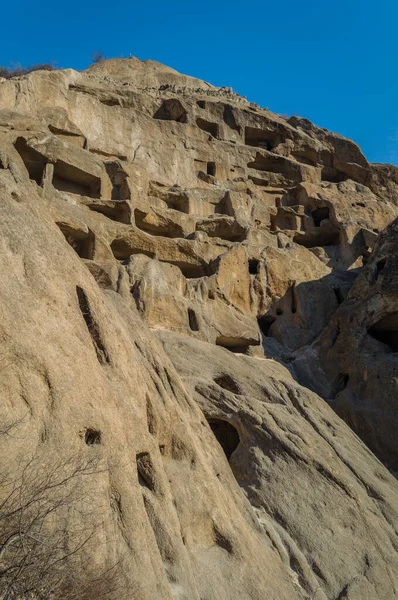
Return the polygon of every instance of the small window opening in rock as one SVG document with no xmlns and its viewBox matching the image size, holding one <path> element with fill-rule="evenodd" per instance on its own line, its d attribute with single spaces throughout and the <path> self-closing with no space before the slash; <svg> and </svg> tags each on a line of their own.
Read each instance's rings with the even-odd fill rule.
<svg viewBox="0 0 398 600">
<path fill-rule="evenodd" d="M 222 419 L 214 418 L 209 418 L 208 421 L 209 425 L 213 432 L 217 440 L 221 446 L 228 460 L 230 460 L 232 454 L 237 448 L 240 442 L 239 434 L 236 428 L 228 422 Z"/>
<path fill-rule="evenodd" d="M 207 165 L 207 174 L 213 176 L 217 175 L 216 174 L 216 163 L 214 162 L 208 162 Z"/>
<path fill-rule="evenodd" d="M 197 103 L 198 107 L 202 108 L 203 109 L 207 108 L 206 107 L 206 102 L 203 100 L 198 100 Z"/>
<path fill-rule="evenodd" d="M 102 341 L 100 330 L 98 325 L 92 313 L 88 299 L 86 294 L 82 288 L 76 285 L 76 291 L 79 307 L 89 333 L 97 355 L 98 361 L 102 364 L 110 362 L 108 353 Z"/>
<path fill-rule="evenodd" d="M 367 330 L 368 332 L 373 338 L 386 345 L 394 352 L 398 352 L 398 311 L 382 318 Z"/>
<path fill-rule="evenodd" d="M 30 179 L 34 181 L 41 186 L 43 178 L 47 162 L 48 162 L 47 158 L 32 148 L 30 148 L 24 138 L 19 137 L 15 142 L 14 146 L 18 153 L 21 157 L 28 172 Z"/>
<path fill-rule="evenodd" d="M 196 314 L 194 310 L 190 308 L 189 307 L 188 312 L 189 326 L 192 332 L 193 331 L 199 331 L 199 326 Z"/>
<path fill-rule="evenodd" d="M 101 444 L 101 432 L 97 430 L 91 429 L 87 429 L 84 436 L 85 440 L 85 443 L 90 446 L 92 446 L 97 444 Z"/>
<path fill-rule="evenodd" d="M 340 288 L 338 287 L 333 288 L 333 290 L 334 293 L 337 301 L 339 305 L 344 301 L 344 297 Z"/>
<path fill-rule="evenodd" d="M 271 325 L 275 322 L 276 318 L 270 315 L 265 315 L 257 320 L 261 331 L 263 335 L 268 336 Z"/>
<path fill-rule="evenodd" d="M 276 314 L 279 316 L 283 315 L 283 309 L 279 307 L 276 310 Z"/>
<path fill-rule="evenodd" d="M 217 139 L 218 139 L 219 135 L 218 134 L 219 130 L 218 125 L 217 123 L 210 122 L 206 120 L 201 118 L 197 118 L 196 121 L 196 125 L 202 130 L 209 134 L 213 137 Z"/>
<path fill-rule="evenodd" d="M 258 274 L 260 261 L 255 259 L 252 259 L 248 261 L 249 270 L 249 274 L 255 275 Z"/>
<path fill-rule="evenodd" d="M 320 227 L 322 221 L 326 219 L 329 219 L 330 213 L 329 208 L 327 207 L 323 207 L 313 210 L 311 214 L 311 215 L 313 219 L 315 227 Z"/>
<path fill-rule="evenodd" d="M 387 261 L 387 259 L 385 258 L 376 263 L 376 270 L 378 275 L 383 271 Z"/>
<path fill-rule="evenodd" d="M 294 314 L 297 312 L 297 301 L 295 285 L 294 283 L 291 287 L 291 313 Z"/>
<path fill-rule="evenodd" d="M 335 397 L 347 387 L 349 379 L 349 375 L 346 373 L 340 373 L 336 378 L 333 384 L 332 391 L 332 396 Z"/>
</svg>

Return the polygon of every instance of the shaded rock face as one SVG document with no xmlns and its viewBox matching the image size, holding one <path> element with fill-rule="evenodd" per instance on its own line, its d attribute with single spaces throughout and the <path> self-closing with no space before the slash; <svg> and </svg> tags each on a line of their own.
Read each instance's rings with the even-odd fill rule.
<svg viewBox="0 0 398 600">
<path fill-rule="evenodd" d="M 288 120 L 263 110 L 225 88 L 217 88 L 153 62 L 128 59 L 101 62 L 82 74 L 71 70 L 39 73 L 0 82 L 0 256 L 1 422 L 14 425 L 0 439 L 2 461 L 16 474 L 25 472 L 27 464 L 82 460 L 98 465 L 90 477 L 80 478 L 80 509 L 53 513 L 52 529 L 62 522 L 66 545 L 83 524 L 93 532 L 81 549 L 81 562 L 96 566 L 96 575 L 120 566 L 121 597 L 132 600 L 335 599 L 360 600 L 398 597 L 397 483 L 371 451 L 396 470 L 396 354 L 398 350 L 397 257 L 398 176 L 393 166 L 370 165 L 354 143 L 295 117 Z"/>
<path fill-rule="evenodd" d="M 356 280 L 346 299 L 332 317 L 327 328 L 310 349 L 302 349 L 297 360 L 303 372 L 310 373 L 310 377 L 302 376 L 309 386 L 330 399 L 330 403 L 336 411 L 368 445 L 395 473 L 398 469 L 397 437 L 398 427 L 397 397 L 398 307 L 397 303 L 398 263 L 398 220 L 394 221 L 379 237 L 369 261 Z M 308 362 L 322 366 L 318 373 L 308 367 Z M 314 354 L 317 359 L 314 363 Z"/>
</svg>

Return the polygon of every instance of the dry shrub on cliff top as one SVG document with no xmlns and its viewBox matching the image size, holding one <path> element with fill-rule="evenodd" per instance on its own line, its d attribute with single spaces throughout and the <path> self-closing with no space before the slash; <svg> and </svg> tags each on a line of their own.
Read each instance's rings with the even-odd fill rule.
<svg viewBox="0 0 398 600">
<path fill-rule="evenodd" d="M 22 67 L 19 65 L 15 65 L 11 67 L 5 67 L 0 65 L 0 77 L 7 79 L 10 79 L 14 77 L 17 77 L 28 74 L 34 71 L 44 70 L 45 71 L 52 71 L 56 69 L 55 65 L 51 63 L 46 63 L 42 64 L 38 64 L 27 67 Z"/>
</svg>

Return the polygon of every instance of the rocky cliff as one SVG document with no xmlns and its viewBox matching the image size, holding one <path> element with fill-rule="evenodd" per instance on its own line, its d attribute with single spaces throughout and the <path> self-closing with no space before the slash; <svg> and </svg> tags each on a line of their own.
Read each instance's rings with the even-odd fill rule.
<svg viewBox="0 0 398 600">
<path fill-rule="evenodd" d="M 82 73 L 71 70 L 34 73 L 0 82 L 0 319 L 1 451 L 0 592 L 4 597 L 111 598 L 131 600 L 370 600 L 398 598 L 398 486 L 393 474 L 398 468 L 398 168 L 370 164 L 353 142 L 296 117 L 283 118 L 246 101 L 228 88 L 217 88 L 157 63 L 132 59 L 102 61 Z M 40 574 L 41 582 L 29 583 L 32 572 Z"/>
</svg>

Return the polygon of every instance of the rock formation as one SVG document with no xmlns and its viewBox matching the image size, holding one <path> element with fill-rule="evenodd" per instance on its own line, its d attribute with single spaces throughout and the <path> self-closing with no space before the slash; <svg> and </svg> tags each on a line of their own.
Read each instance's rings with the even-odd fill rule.
<svg viewBox="0 0 398 600">
<path fill-rule="evenodd" d="M 66 561 L 78 556 L 79 578 L 63 584 L 62 598 L 77 598 L 75 588 L 86 589 L 90 573 L 109 574 L 117 567 L 120 587 L 90 597 L 135 600 L 390 600 L 398 597 L 398 485 L 391 471 L 397 471 L 398 222 L 398 168 L 369 164 L 354 142 L 317 127 L 305 119 L 280 117 L 249 102 L 228 88 L 217 88 L 154 62 L 133 59 L 101 61 L 82 73 L 71 70 L 34 73 L 0 82 L 0 261 L 1 417 L 2 497 L 21 489 L 33 463 L 36 475 L 80 460 L 77 504 L 58 501 L 44 527 L 48 536 L 62 525 Z M 0 562 L 12 563 L 8 531 L 0 528 Z M 1 566 L 0 591 L 4 599 L 21 576 L 9 576 Z M 85 526 L 91 533 L 75 547 L 70 540 Z M 28 534 L 18 526 L 18 544 Z M 38 506 L 36 497 L 22 506 Z"/>
</svg>

